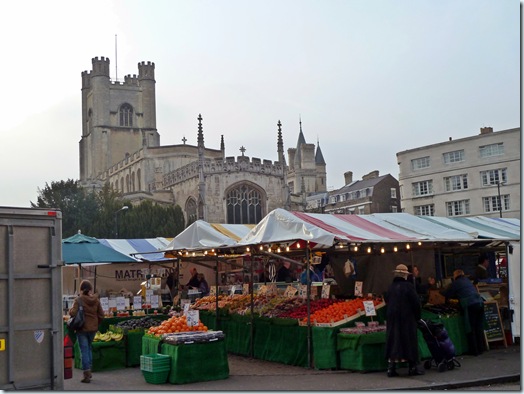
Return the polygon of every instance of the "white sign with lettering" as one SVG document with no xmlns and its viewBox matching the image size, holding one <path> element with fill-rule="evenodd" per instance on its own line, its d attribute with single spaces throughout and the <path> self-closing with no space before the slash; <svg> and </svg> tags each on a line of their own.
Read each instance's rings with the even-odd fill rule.
<svg viewBox="0 0 524 394">
<path fill-rule="evenodd" d="M 142 297 L 140 296 L 134 296 L 133 299 L 133 309 L 137 310 L 138 309 L 142 309 Z"/>
<path fill-rule="evenodd" d="M 159 296 L 157 295 L 152 295 L 151 298 L 151 308 L 158 308 L 159 306 Z"/>
<path fill-rule="evenodd" d="M 373 301 L 363 301 L 363 303 L 365 310 L 365 315 L 368 316 L 377 316 L 375 308 L 374 303 Z"/>
<path fill-rule="evenodd" d="M 361 281 L 356 281 L 355 284 L 354 295 L 358 297 L 361 297 L 363 293 L 362 294 L 363 282 Z"/>
<path fill-rule="evenodd" d="M 189 327 L 198 326 L 199 322 L 199 310 L 188 310 L 186 316 L 186 320 L 187 324 Z"/>
<path fill-rule="evenodd" d="M 109 301 L 108 297 L 102 297 L 101 296 L 100 301 L 102 308 L 105 312 L 109 311 Z"/>
<path fill-rule="evenodd" d="M 117 297 L 116 300 L 116 307 L 118 311 L 126 310 L 125 309 L 125 298 L 123 297 Z"/>
</svg>

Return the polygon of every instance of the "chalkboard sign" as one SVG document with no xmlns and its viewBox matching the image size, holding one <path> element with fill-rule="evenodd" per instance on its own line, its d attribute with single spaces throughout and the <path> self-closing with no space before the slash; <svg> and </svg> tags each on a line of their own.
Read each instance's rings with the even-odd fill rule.
<svg viewBox="0 0 524 394">
<path fill-rule="evenodd" d="M 506 348 L 507 345 L 503 327 L 500 313 L 497 302 L 484 302 L 484 309 L 485 337 L 487 342 L 503 341 Z"/>
</svg>

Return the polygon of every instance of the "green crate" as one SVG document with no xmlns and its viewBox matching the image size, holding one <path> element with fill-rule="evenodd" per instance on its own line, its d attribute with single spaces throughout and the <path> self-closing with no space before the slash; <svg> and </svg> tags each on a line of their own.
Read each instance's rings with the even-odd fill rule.
<svg viewBox="0 0 524 394">
<path fill-rule="evenodd" d="M 157 354 L 141 355 L 140 358 L 140 370 L 150 372 L 163 371 L 167 368 L 170 369 L 171 359 L 171 355 L 165 355 L 158 353 Z"/>
<path fill-rule="evenodd" d="M 150 372 L 142 370 L 143 375 L 147 383 L 154 384 L 163 384 L 167 382 L 169 376 L 170 370 L 163 371 L 157 372 Z"/>
</svg>

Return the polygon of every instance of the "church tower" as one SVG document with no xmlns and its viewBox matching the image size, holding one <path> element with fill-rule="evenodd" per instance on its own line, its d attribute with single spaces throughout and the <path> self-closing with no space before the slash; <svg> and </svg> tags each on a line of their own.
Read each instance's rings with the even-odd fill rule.
<svg viewBox="0 0 524 394">
<path fill-rule="evenodd" d="M 155 66 L 152 62 L 142 62 L 138 64 L 138 75 L 126 75 L 123 82 L 110 80 L 110 59 L 103 57 L 94 57 L 92 61 L 92 70 L 81 72 L 82 84 L 82 136 L 80 142 L 80 180 L 83 185 L 96 185 L 103 177 L 103 173 L 142 148 L 160 146 L 160 137 L 156 129 Z"/>
</svg>

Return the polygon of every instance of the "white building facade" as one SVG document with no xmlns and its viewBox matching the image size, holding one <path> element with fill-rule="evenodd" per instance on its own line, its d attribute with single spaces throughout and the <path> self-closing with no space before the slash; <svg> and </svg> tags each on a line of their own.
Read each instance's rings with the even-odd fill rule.
<svg viewBox="0 0 524 394">
<path fill-rule="evenodd" d="M 399 166 L 399 181 L 402 211 L 410 214 L 432 216 L 479 216 L 520 218 L 521 184 L 521 136 L 520 128 L 511 129 L 494 132 L 492 127 L 482 127 L 479 135 L 444 142 L 408 150 L 397 153 L 397 162 Z"/>
</svg>

